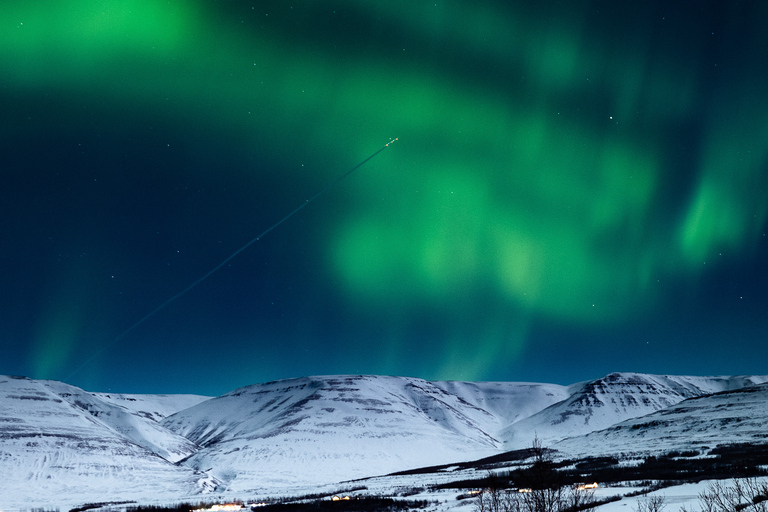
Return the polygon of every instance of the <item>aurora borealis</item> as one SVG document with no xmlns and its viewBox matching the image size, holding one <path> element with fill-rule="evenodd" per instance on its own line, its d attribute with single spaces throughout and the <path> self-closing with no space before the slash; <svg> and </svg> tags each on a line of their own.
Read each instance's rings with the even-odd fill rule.
<svg viewBox="0 0 768 512">
<path fill-rule="evenodd" d="M 763 2 L 562 1 L 410 2 L 315 1 L 275 2 L 144 0 L 63 0 L 52 4 L 12 0 L 0 12 L 3 186 L 0 198 L 2 253 L 0 269 L 0 373 L 63 380 L 95 391 L 219 393 L 254 382 L 312 374 L 368 373 L 465 380 L 527 380 L 569 383 L 616 371 L 689 374 L 763 374 L 768 336 L 768 32 L 768 6 Z M 115 342 L 123 331 L 394 137 L 400 140 L 168 307 Z"/>
</svg>

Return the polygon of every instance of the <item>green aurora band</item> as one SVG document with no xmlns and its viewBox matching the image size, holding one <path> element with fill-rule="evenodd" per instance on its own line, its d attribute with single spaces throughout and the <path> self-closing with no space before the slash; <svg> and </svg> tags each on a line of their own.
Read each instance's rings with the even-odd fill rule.
<svg viewBox="0 0 768 512">
<path fill-rule="evenodd" d="M 139 108 L 185 123 L 239 134 L 281 162 L 312 162 L 320 183 L 340 173 L 339 163 L 359 161 L 393 136 L 401 139 L 348 184 L 351 206 L 331 220 L 322 241 L 328 272 L 352 310 L 362 314 L 391 315 L 391 343 L 382 359 L 394 361 L 407 350 L 406 335 L 416 314 L 433 310 L 461 325 L 481 315 L 486 321 L 473 332 L 448 327 L 431 376 L 477 379 L 495 359 L 511 360 L 526 346 L 526 325 L 535 317 L 579 325 L 623 322 L 659 305 L 658 279 L 696 280 L 706 268 L 705 263 L 722 253 L 734 258 L 755 246 L 768 216 L 768 185 L 762 168 L 768 158 L 768 95 L 756 91 L 765 81 L 718 82 L 715 94 L 703 83 L 712 66 L 686 66 L 686 51 L 653 52 L 652 33 L 593 32 L 583 18 L 588 9 L 569 6 L 554 16 L 498 4 L 385 2 L 298 2 L 295 9 L 282 2 L 226 13 L 214 2 L 147 0 L 6 2 L 0 16 L 0 59 L 7 91 L 51 91 L 124 109 Z M 63 318 L 54 301 L 41 315 L 37 378 L 50 375 L 72 349 L 81 319 Z M 675 139 L 691 117 L 701 121 L 700 143 L 691 151 L 686 183 L 669 178 Z M 752 36 L 765 48 L 768 36 L 756 17 Z M 359 27 L 349 35 L 332 35 L 348 22 Z"/>
</svg>

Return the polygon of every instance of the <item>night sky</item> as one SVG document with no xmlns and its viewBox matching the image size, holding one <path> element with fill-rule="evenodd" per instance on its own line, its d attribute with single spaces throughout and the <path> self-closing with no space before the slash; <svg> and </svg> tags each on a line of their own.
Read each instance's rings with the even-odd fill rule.
<svg viewBox="0 0 768 512">
<path fill-rule="evenodd" d="M 0 12 L 0 373 L 60 380 L 94 391 L 219 394 L 244 385 L 281 378 L 338 373 L 405 375 L 429 379 L 538 381 L 567 384 L 617 371 L 699 375 L 768 373 L 768 1 L 585 0 L 387 1 L 61 0 L 53 2 L 6 0 Z M 398 140 L 196 286 L 123 335 L 131 327 L 396 136 Z"/>
</svg>

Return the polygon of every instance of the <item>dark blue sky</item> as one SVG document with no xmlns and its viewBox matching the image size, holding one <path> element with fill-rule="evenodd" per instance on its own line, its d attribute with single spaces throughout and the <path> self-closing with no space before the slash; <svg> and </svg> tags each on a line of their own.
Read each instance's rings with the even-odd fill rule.
<svg viewBox="0 0 768 512">
<path fill-rule="evenodd" d="M 95 391 L 219 394 L 249 383 L 313 374 L 378 373 L 438 379 L 546 381 L 566 384 L 616 371 L 704 375 L 765 373 L 768 326 L 768 98 L 764 90 L 768 72 L 768 8 L 760 2 L 523 2 L 362 3 L 356 2 L 165 2 L 146 0 L 108 8 L 95 2 L 60 2 L 49 11 L 15 0 L 0 15 L 6 34 L 0 38 L 3 178 L 0 194 L 0 373 L 61 380 Z M 399 140 L 180 298 L 122 336 L 129 328 L 394 137 Z"/>
</svg>

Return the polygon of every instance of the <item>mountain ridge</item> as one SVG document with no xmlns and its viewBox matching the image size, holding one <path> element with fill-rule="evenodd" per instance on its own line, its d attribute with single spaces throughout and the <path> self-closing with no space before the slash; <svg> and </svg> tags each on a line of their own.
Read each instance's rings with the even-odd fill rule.
<svg viewBox="0 0 768 512">
<path fill-rule="evenodd" d="M 736 444 L 768 441 L 768 382 L 761 382 L 735 389 L 729 389 L 686 399 L 671 406 L 640 417 L 630 418 L 604 429 L 594 431 L 581 436 L 563 439 L 553 444 L 553 448 L 578 456 L 621 455 L 627 457 L 650 452 L 660 452 L 673 445 L 677 451 L 705 452 L 715 446 L 725 444 Z"/>
<path fill-rule="evenodd" d="M 530 446 L 534 436 L 546 444 L 567 437 L 574 437 L 605 428 L 629 418 L 641 416 L 669 407 L 684 399 L 734 389 L 765 382 L 765 376 L 716 376 L 708 377 L 657 375 L 628 372 L 615 372 L 598 379 L 579 383 L 569 386 L 570 397 L 507 427 L 502 435 L 507 449 L 517 449 Z"/>
<path fill-rule="evenodd" d="M 106 492 L 112 499 L 141 500 L 220 493 L 257 493 L 305 485 L 315 486 L 429 466 L 480 459 L 518 448 L 528 448 L 534 435 L 566 456 L 627 452 L 630 443 L 639 451 L 669 450 L 683 444 L 693 424 L 702 432 L 698 446 L 707 445 L 702 439 L 745 442 L 764 439 L 761 428 L 768 423 L 768 412 L 761 404 L 768 401 L 768 376 L 674 376 L 621 372 L 567 386 L 543 383 L 431 381 L 416 378 L 367 375 L 339 375 L 306 377 L 249 385 L 214 398 L 194 395 L 131 395 L 88 392 L 65 383 L 0 376 L 0 474 L 13 475 L 2 485 L 11 485 L 12 495 L 0 491 L 0 509 L 17 509 L 32 499 L 38 508 L 41 490 L 71 505 L 102 501 Z M 724 420 L 720 412 L 729 407 L 734 419 Z"/>
<path fill-rule="evenodd" d="M 306 481 L 319 484 L 360 477 L 366 468 L 375 467 L 382 474 L 420 465 L 429 465 L 461 459 L 468 453 L 490 455 L 498 452 L 502 445 L 492 434 L 501 423 L 497 417 L 473 401 L 477 396 L 455 394 L 434 383 L 414 378 L 375 376 L 322 376 L 278 381 L 244 387 L 171 416 L 162 421 L 163 426 L 201 445 L 202 449 L 184 462 L 195 468 L 217 467 L 213 474 L 233 490 L 242 490 L 253 481 L 281 485 L 289 483 L 297 472 L 303 473 Z M 545 390 L 540 401 L 549 393 L 551 402 L 560 398 L 557 385 L 536 385 Z M 478 384 L 473 390 L 488 400 L 493 400 L 477 389 L 504 386 Z M 234 411 L 225 422 L 221 422 L 221 410 Z"/>
</svg>

